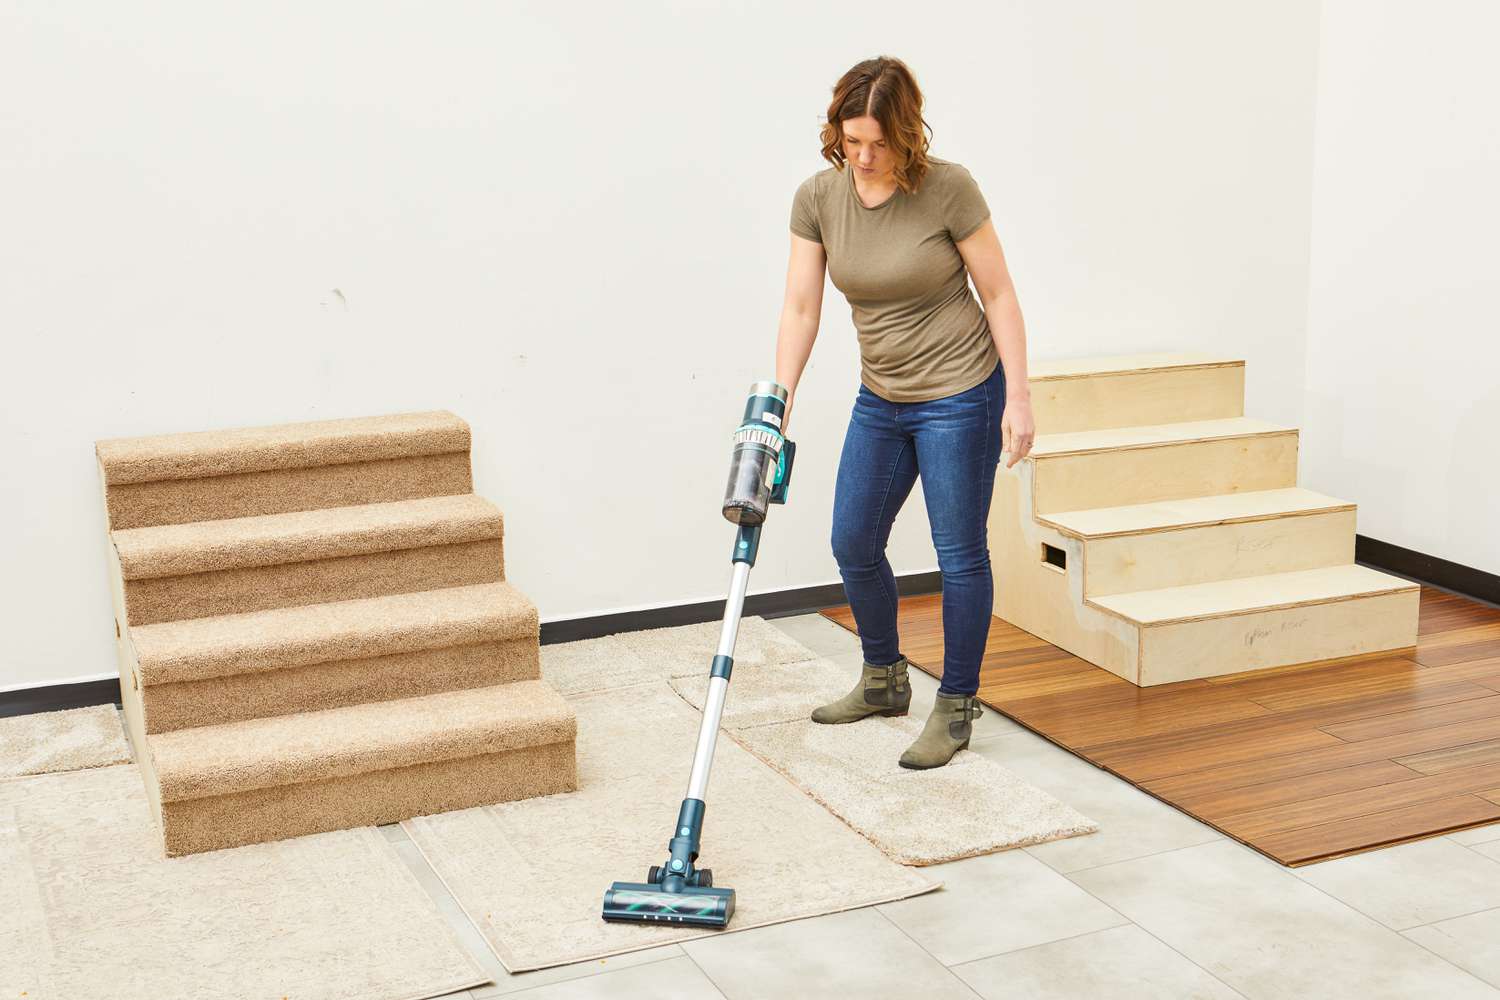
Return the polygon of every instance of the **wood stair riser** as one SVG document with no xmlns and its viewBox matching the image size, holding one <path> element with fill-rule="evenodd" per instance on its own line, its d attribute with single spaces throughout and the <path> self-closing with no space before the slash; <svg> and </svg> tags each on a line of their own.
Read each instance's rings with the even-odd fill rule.
<svg viewBox="0 0 1500 1000">
<path fill-rule="evenodd" d="M 1057 433 L 1243 416 L 1245 366 L 1242 362 L 1193 367 L 1066 376 L 1033 376 L 1030 383 L 1035 421 L 1039 433 Z"/>
<path fill-rule="evenodd" d="M 473 486 L 467 451 L 364 462 L 112 485 L 107 492 L 109 527 L 115 530 L 348 506 L 469 493 Z"/>
<path fill-rule="evenodd" d="M 1139 684 L 1144 686 L 1411 646 L 1416 630 L 1419 591 L 1414 587 L 1409 590 L 1280 609 L 1147 626 L 1141 629 Z"/>
<path fill-rule="evenodd" d="M 1276 489 L 1297 485 L 1297 432 L 1286 431 L 1158 444 L 1148 446 L 1044 456 L 1033 459 L 1037 469 L 1031 514 L 1040 514 L 1245 491 Z"/>
<path fill-rule="evenodd" d="M 1083 542 L 1084 595 L 1088 597 L 1350 563 L 1354 559 L 1355 513 L 1352 509 L 1089 539 Z"/>
<path fill-rule="evenodd" d="M 130 626 L 160 622 L 355 599 L 504 580 L 503 540 L 495 538 L 461 543 L 371 553 L 266 566 L 246 567 L 173 576 L 124 580 L 124 596 Z"/>
<path fill-rule="evenodd" d="M 429 649 L 186 681 L 145 685 L 141 693 L 145 732 L 154 733 L 386 700 L 541 678 L 537 637 Z"/>
<path fill-rule="evenodd" d="M 503 752 L 362 773 L 321 781 L 270 787 L 212 797 L 162 802 L 161 817 L 167 855 L 171 857 L 333 830 L 395 822 L 405 818 L 577 790 L 574 740 L 522 747 Z"/>
</svg>

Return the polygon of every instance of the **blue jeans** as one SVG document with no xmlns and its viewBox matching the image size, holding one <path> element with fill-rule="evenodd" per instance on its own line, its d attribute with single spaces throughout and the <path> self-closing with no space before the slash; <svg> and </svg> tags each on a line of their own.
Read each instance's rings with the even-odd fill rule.
<svg viewBox="0 0 1500 1000">
<path fill-rule="evenodd" d="M 999 362 L 986 381 L 962 393 L 928 401 L 902 403 L 887 401 L 861 383 L 848 426 L 836 479 L 831 544 L 868 664 L 887 665 L 900 659 L 897 620 L 898 589 L 885 550 L 893 522 L 919 474 L 941 574 L 944 654 L 941 694 L 975 695 L 993 607 L 993 577 L 987 542 L 987 519 L 1001 448 L 1001 420 L 1005 403 L 1003 367 Z"/>
</svg>

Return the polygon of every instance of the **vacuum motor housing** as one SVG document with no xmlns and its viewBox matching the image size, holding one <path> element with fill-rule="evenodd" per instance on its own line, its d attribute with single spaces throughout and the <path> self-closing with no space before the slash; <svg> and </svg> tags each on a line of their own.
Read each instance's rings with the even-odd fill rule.
<svg viewBox="0 0 1500 1000">
<path fill-rule="evenodd" d="M 730 522 L 747 526 L 759 525 L 765 521 L 769 504 L 784 502 L 796 446 L 783 435 L 782 428 L 789 393 L 787 389 L 774 381 L 758 381 L 751 386 L 742 421 L 734 434 L 732 460 L 722 509 L 724 517 Z"/>
</svg>

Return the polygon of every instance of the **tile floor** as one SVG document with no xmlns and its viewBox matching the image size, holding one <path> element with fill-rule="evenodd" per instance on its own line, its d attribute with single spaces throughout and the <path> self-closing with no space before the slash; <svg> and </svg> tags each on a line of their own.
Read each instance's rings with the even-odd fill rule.
<svg viewBox="0 0 1500 1000">
<path fill-rule="evenodd" d="M 608 997 L 664 1000 L 836 997 L 846 1000 L 957 998 L 1355 998 L 1500 997 L 1500 824 L 1288 870 L 990 711 L 979 720 L 973 747 L 1099 821 L 1101 833 L 934 866 L 946 888 L 914 899 L 514 976 L 507 974 L 398 826 L 382 827 L 496 983 L 452 995 L 463 1000 L 517 996 L 531 1000 Z M 861 661 L 857 639 L 818 615 L 773 620 L 817 653 L 847 661 L 853 678 Z M 919 673 L 913 710 L 926 714 L 938 683 Z"/>
</svg>

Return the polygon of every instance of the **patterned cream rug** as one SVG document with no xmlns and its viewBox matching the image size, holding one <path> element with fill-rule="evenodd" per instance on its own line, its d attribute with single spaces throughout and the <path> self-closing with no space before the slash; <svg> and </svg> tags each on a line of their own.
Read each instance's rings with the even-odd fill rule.
<svg viewBox="0 0 1500 1000">
<path fill-rule="evenodd" d="M 700 928 L 608 923 L 600 918 L 603 894 L 613 881 L 644 881 L 648 866 L 662 863 L 688 777 L 700 716 L 658 678 L 640 683 L 568 696 L 578 718 L 579 788 L 577 792 L 410 819 L 402 825 L 506 967 L 514 973 L 722 933 Z M 711 773 L 700 862 L 714 871 L 715 885 L 735 888 L 738 902 L 730 931 L 899 899 L 937 888 L 937 882 L 893 861 L 732 740 L 721 736 Z M 613 683 L 621 674 L 613 669 L 601 672 Z M 543 676 L 554 679 L 544 659 Z"/>
<path fill-rule="evenodd" d="M 216 1000 L 423 1000 L 491 981 L 471 960 L 437 908 L 384 837 L 371 826 L 164 860 L 138 770 L 128 765 L 0 780 L 0 998 L 38 1000 L 212 998 Z"/>
</svg>

